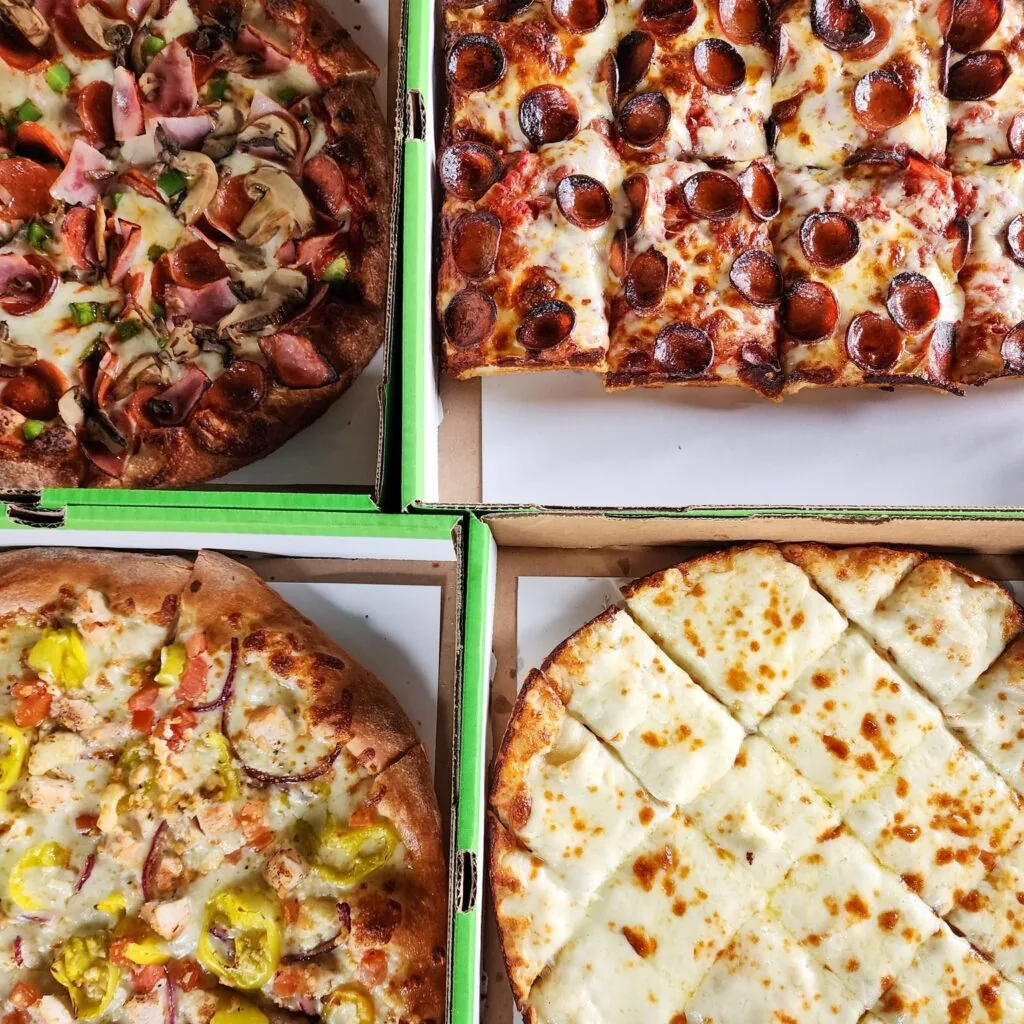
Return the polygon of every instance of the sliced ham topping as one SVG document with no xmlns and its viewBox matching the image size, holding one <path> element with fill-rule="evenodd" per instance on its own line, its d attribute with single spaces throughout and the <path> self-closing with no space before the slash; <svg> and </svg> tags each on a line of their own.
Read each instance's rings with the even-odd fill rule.
<svg viewBox="0 0 1024 1024">
<path fill-rule="evenodd" d="M 316 349 L 308 338 L 290 333 L 278 333 L 259 340 L 260 348 L 270 363 L 277 380 L 288 387 L 299 389 L 323 387 L 337 380 L 337 372 Z"/>
<path fill-rule="evenodd" d="M 289 55 L 281 50 L 266 36 L 251 26 L 246 25 L 239 31 L 235 43 L 236 51 L 246 54 L 251 54 L 257 57 L 259 61 L 258 71 L 262 75 L 276 74 L 285 70 L 290 66 L 291 60 Z"/>
<path fill-rule="evenodd" d="M 118 479 L 123 475 L 127 460 L 128 454 L 127 450 L 116 454 L 108 449 L 101 441 L 91 438 L 83 438 L 82 443 L 83 455 L 105 475 Z"/>
<path fill-rule="evenodd" d="M 209 115 L 204 113 L 178 117 L 164 117 L 158 118 L 156 123 L 163 132 L 174 142 L 186 149 L 194 149 L 198 147 L 213 128 L 213 123 Z"/>
<path fill-rule="evenodd" d="M 250 198 L 245 189 L 246 180 L 244 175 L 237 175 L 222 181 L 212 202 L 205 212 L 205 216 L 208 223 L 227 237 L 233 239 L 238 239 L 240 225 L 254 204 L 254 200 Z"/>
<path fill-rule="evenodd" d="M 111 284 L 118 284 L 127 276 L 141 248 L 143 240 L 140 226 L 122 219 L 114 219 L 115 238 L 111 248 L 111 256 L 109 276 Z"/>
<path fill-rule="evenodd" d="M 115 141 L 115 127 L 112 110 L 114 93 L 112 86 L 104 81 L 96 81 L 88 84 L 79 93 L 76 105 L 77 113 L 91 142 L 98 146 L 109 146 Z M 134 83 L 134 77 L 123 69 L 116 69 L 115 74 L 115 84 L 118 71 L 125 73 Z"/>
<path fill-rule="evenodd" d="M 177 117 L 190 114 L 196 105 L 198 94 L 191 55 L 179 41 L 175 40 L 154 57 L 142 79 L 143 90 L 151 99 L 158 112 L 164 116 Z"/>
<path fill-rule="evenodd" d="M 184 368 L 182 377 L 163 392 L 148 401 L 146 409 L 147 415 L 160 426 L 172 426 L 181 424 L 185 421 L 211 383 L 206 374 L 196 364 L 188 364 Z"/>
<path fill-rule="evenodd" d="M 47 260 L 35 254 L 24 255 L 13 253 L 0 254 L 0 307 L 8 314 L 18 316 L 33 313 L 42 307 L 53 293 L 57 285 L 58 277 L 56 271 Z"/>
<path fill-rule="evenodd" d="M 16 156 L 0 161 L 0 223 L 24 220 L 42 216 L 49 210 L 53 202 L 50 191 L 59 174 L 56 168 L 45 166 L 26 158 Z"/>
<path fill-rule="evenodd" d="M 143 133 L 144 127 L 142 104 L 135 76 L 127 68 L 117 67 L 114 71 L 114 79 L 112 93 L 112 124 L 114 135 L 118 141 L 123 142 Z"/>
<path fill-rule="evenodd" d="M 230 287 L 230 280 L 226 277 L 195 288 L 172 284 L 167 286 L 165 290 L 166 309 L 169 315 L 187 318 L 196 323 L 210 326 L 214 325 L 238 305 L 240 301 Z"/>
<path fill-rule="evenodd" d="M 38 157 L 47 161 L 54 159 L 63 164 L 67 161 L 68 155 L 67 151 L 50 130 L 38 122 L 27 121 L 20 124 L 17 129 L 15 139 L 15 147 L 18 152 L 33 158 Z"/>
<path fill-rule="evenodd" d="M 90 270 L 100 263 L 96 245 L 95 210 L 81 206 L 76 206 L 67 211 L 61 222 L 60 233 L 64 251 L 75 266 L 83 270 Z"/>
<path fill-rule="evenodd" d="M 67 164 L 50 188 L 51 195 L 72 205 L 90 205 L 100 193 L 103 183 L 114 173 L 114 165 L 101 153 L 80 138 L 76 138 Z"/>
</svg>

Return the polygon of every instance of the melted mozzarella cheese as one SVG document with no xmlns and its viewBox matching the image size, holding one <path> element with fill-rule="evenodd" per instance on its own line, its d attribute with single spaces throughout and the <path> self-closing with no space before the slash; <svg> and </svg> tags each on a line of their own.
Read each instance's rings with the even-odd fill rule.
<svg viewBox="0 0 1024 1024">
<path fill-rule="evenodd" d="M 150 27 L 154 32 L 168 42 L 179 37 L 197 31 L 199 23 L 188 0 L 175 0 L 164 17 L 151 22 Z"/>
</svg>

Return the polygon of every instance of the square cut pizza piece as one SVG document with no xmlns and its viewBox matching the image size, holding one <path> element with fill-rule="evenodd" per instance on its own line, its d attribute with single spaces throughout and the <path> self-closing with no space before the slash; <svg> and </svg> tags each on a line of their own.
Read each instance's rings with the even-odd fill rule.
<svg viewBox="0 0 1024 1024">
<path fill-rule="evenodd" d="M 449 97 L 446 133 L 451 142 L 481 142 L 503 151 L 532 149 L 567 140 L 596 121 L 611 122 L 614 96 L 614 54 L 617 38 L 616 19 L 606 0 L 559 0 L 529 3 L 501 1 L 469 5 L 462 0 L 447 0 L 445 7 L 446 32 L 444 70 Z"/>
<path fill-rule="evenodd" d="M 947 719 L 954 731 L 998 773 L 1019 794 L 1024 795 L 1024 640 L 1015 640 L 972 687 L 946 708 Z"/>
<path fill-rule="evenodd" d="M 950 51 L 949 66 L 945 73 L 944 90 L 950 102 L 948 154 L 953 171 L 960 171 L 1012 157 L 1024 157 L 1024 56 L 1021 45 L 1024 34 L 1024 7 L 1016 0 L 962 0 L 953 6 L 950 25 L 946 36 Z"/>
<path fill-rule="evenodd" d="M 490 806 L 514 836 L 542 860 L 574 896 L 583 898 L 594 892 L 665 811 L 649 799 L 642 786 L 605 745 L 567 712 L 557 692 L 538 672 L 533 672 L 522 689 L 510 725 L 496 759 Z"/>
<path fill-rule="evenodd" d="M 783 170 L 779 175 L 783 210 L 771 229 L 775 250 L 784 275 L 785 289 L 779 307 L 783 369 L 789 391 L 810 385 L 827 386 L 921 384 L 953 390 L 949 378 L 955 324 L 962 315 L 963 298 L 957 282 L 957 261 L 962 248 L 952 176 L 914 154 L 827 170 Z"/>
<path fill-rule="evenodd" d="M 906 884 L 942 915 L 950 911 L 960 895 L 977 886 L 997 859 L 1024 837 L 1024 822 L 1018 797 L 977 756 L 967 750 L 944 729 L 936 728 L 912 751 L 899 761 L 881 784 L 867 793 L 846 813 L 846 823 L 888 868 L 900 875 Z"/>
<path fill-rule="evenodd" d="M 911 965 L 898 978 L 873 1009 L 874 1014 L 885 1024 L 1007 1024 L 1024 1021 L 1024 995 L 972 949 L 968 943 L 944 926 L 920 947 Z"/>
<path fill-rule="evenodd" d="M 624 154 L 632 162 L 655 162 L 693 156 L 721 161 L 747 161 L 767 154 L 765 126 L 771 112 L 771 28 L 767 4 L 746 2 L 635 0 L 619 0 L 612 5 L 618 19 L 619 37 L 616 52 L 619 91 L 615 122 Z"/>
<path fill-rule="evenodd" d="M 910 964 L 919 945 L 941 925 L 940 919 L 894 875 L 880 867 L 867 849 L 844 829 L 839 829 L 824 838 L 794 864 L 784 884 L 772 895 L 771 906 L 787 930 L 805 947 L 811 957 L 837 974 L 862 1008 L 872 1006 Z"/>
<path fill-rule="evenodd" d="M 907 683 L 877 653 L 859 629 L 851 629 L 815 663 L 811 665 L 760 726 L 760 731 L 834 806 L 843 809 L 882 778 L 896 760 L 913 749 L 931 729 L 942 726 L 939 711 Z"/>
<path fill-rule="evenodd" d="M 648 791 L 660 801 L 677 804 L 689 802 L 730 769 L 744 737 L 743 728 L 656 645 L 622 609 L 611 608 L 557 647 L 540 669 L 566 702 L 567 709 L 615 750 Z"/>
<path fill-rule="evenodd" d="M 587 130 L 568 142 L 546 147 L 539 153 L 522 153 L 510 157 L 502 175 L 488 184 L 491 171 L 480 173 L 480 152 L 472 147 L 455 147 L 446 154 L 441 173 L 464 194 L 451 193 L 441 213 L 442 262 L 439 270 L 438 311 L 444 333 L 444 356 L 448 371 L 463 377 L 498 371 L 579 368 L 603 371 L 609 340 L 604 298 L 608 285 L 608 254 L 616 230 L 625 222 L 625 201 L 620 189 L 621 171 L 618 157 L 604 136 Z"/>
<path fill-rule="evenodd" d="M 634 582 L 624 592 L 629 608 L 641 627 L 703 686 L 712 692 L 747 728 L 752 730 L 799 678 L 842 634 L 846 620 L 812 587 L 805 573 L 784 558 L 774 545 L 762 544 L 718 552 L 672 567 Z"/>
<path fill-rule="evenodd" d="M 761 737 L 755 734 L 745 740 L 734 765 L 710 790 L 686 808 L 686 813 L 715 843 L 733 856 L 738 864 L 760 889 L 770 891 L 783 877 L 794 860 L 812 847 L 819 837 L 834 829 L 839 823 L 839 816 L 789 764 Z"/>
<path fill-rule="evenodd" d="M 755 917 L 740 930 L 720 953 L 687 1007 L 685 1021 L 700 1024 L 790 1024 L 858 1024 L 862 1010 L 836 975 L 812 960 L 805 949 L 775 921 L 766 917 Z"/>
<path fill-rule="evenodd" d="M 716 850 L 701 832 L 679 815 L 665 821 L 636 848 L 596 894 L 575 934 L 534 987 L 530 999 L 542 1020 L 670 1022 L 676 1020 L 720 949 L 726 946 L 734 932 L 764 899 L 725 853 Z"/>
<path fill-rule="evenodd" d="M 872 0 L 871 4 L 837 0 L 797 0 L 782 7 L 777 21 L 778 47 L 772 91 L 773 118 L 777 131 L 775 151 L 779 164 L 791 167 L 834 167 L 865 151 L 917 152 L 932 160 L 941 160 L 945 152 L 948 103 L 939 86 L 943 38 L 939 16 L 943 0 Z"/>
<path fill-rule="evenodd" d="M 743 170 L 712 169 L 698 161 L 661 164 L 638 171 L 623 183 L 631 210 L 626 232 L 618 236 L 612 255 L 611 343 L 605 384 L 611 388 L 635 385 L 744 383 L 770 398 L 778 398 L 781 392 L 774 309 L 782 295 L 782 276 L 772 252 L 767 223 L 778 211 L 778 188 L 769 162 L 756 160 Z"/>
<path fill-rule="evenodd" d="M 960 276 L 965 299 L 964 317 L 957 337 L 954 377 L 963 383 L 980 384 L 992 378 L 1024 375 L 1024 160 L 1013 160 L 998 166 L 977 168 L 957 178 L 957 191 L 969 246 Z"/>
</svg>

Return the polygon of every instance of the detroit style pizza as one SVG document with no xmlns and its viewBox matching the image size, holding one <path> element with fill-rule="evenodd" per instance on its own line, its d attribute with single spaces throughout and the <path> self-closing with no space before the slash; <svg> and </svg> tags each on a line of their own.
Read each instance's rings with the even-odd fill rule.
<svg viewBox="0 0 1024 1024">
<path fill-rule="evenodd" d="M 603 374 L 606 387 L 741 384 L 773 400 L 807 387 L 921 385 L 959 394 L 965 385 L 1024 373 L 1024 311 L 1016 310 L 1015 267 L 1024 263 L 1018 178 L 1024 157 L 1024 4 L 1008 0 L 445 0 L 444 68 L 449 100 L 437 167 L 445 195 L 440 219 L 438 311 L 446 369 L 458 378 L 526 369 L 586 369 Z M 581 171 L 571 155 L 586 151 L 589 170 Z M 538 189 L 534 167 L 545 167 L 548 176 Z"/>
<path fill-rule="evenodd" d="M 1024 612 L 1002 587 L 946 560 L 911 550 L 762 544 L 717 551 L 628 584 L 622 600 L 563 641 L 524 682 L 494 764 L 488 838 L 490 884 L 507 975 L 517 1004 L 530 1024 L 789 1024 L 1009 1024 L 1023 1020 L 1024 750 Z"/>
<path fill-rule="evenodd" d="M 243 566 L 221 555 L 201 551 L 193 563 L 178 558 L 60 549 L 0 554 L 0 1015 L 6 1024 L 71 1024 L 76 1020 L 131 1024 L 263 1024 L 320 1021 L 330 1024 L 428 1024 L 444 1017 L 446 880 L 437 806 L 427 757 L 408 719 L 385 686 Z"/>
<path fill-rule="evenodd" d="M 210 479 L 264 456 L 318 417 L 353 382 L 383 340 L 391 198 L 391 144 L 371 89 L 379 71 L 340 27 L 308 0 L 190 0 L 6 0 L 0 8 L 0 104 L 3 108 L 0 172 L 0 487 L 67 485 L 168 487 Z"/>
</svg>

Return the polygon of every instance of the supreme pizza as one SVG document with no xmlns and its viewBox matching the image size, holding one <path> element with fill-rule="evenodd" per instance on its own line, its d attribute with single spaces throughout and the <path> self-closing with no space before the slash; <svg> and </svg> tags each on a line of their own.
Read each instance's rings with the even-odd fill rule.
<svg viewBox="0 0 1024 1024">
<path fill-rule="evenodd" d="M 1016 1024 L 1024 1019 L 1024 612 L 1004 588 L 944 559 L 913 550 L 758 544 L 711 553 L 628 584 L 622 605 L 609 608 L 559 645 L 522 687 L 493 768 L 488 834 L 490 884 L 507 975 L 518 1007 L 532 1024 Z"/>
<path fill-rule="evenodd" d="M 210 479 L 264 456 L 318 417 L 353 382 L 383 340 L 391 199 L 390 141 L 371 90 L 379 70 L 312 0 L 4 0 L 0 7 L 0 356 L 0 487 L 67 485 L 167 487 Z"/>
<path fill-rule="evenodd" d="M 129 1024 L 265 1024 L 316 1020 L 331 1024 L 440 1022 L 444 1017 L 446 880 L 437 806 L 427 756 L 406 716 L 385 686 L 244 567 L 223 556 L 201 551 L 193 564 L 179 558 L 59 549 L 0 554 L 0 1016 L 6 1024 L 70 1024 L 74 1019 Z"/>
<path fill-rule="evenodd" d="M 967 385 L 1024 373 L 1024 314 L 1014 282 L 1024 259 L 1019 175 L 1024 164 L 1024 3 L 1011 0 L 446 0 L 444 67 L 449 93 L 437 170 L 445 192 L 440 221 L 437 307 L 446 369 L 457 377 L 527 369 L 586 369 L 603 374 L 606 387 L 742 384 L 772 399 L 811 386 L 926 386 L 957 394 Z"/>
</svg>

